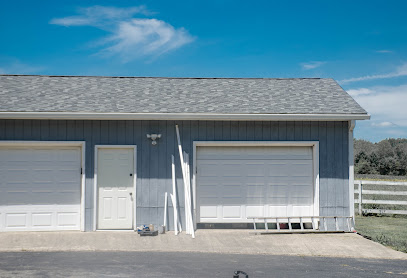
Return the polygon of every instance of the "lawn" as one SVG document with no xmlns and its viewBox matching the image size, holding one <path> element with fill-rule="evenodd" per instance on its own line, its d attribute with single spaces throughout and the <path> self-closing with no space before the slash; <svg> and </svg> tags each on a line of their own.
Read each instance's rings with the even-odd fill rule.
<svg viewBox="0 0 407 278">
<path fill-rule="evenodd" d="M 356 216 L 355 222 L 356 226 L 356 231 L 361 234 L 370 238 L 375 241 L 399 251 L 406 252 L 407 254 L 407 217 L 374 216 Z"/>
</svg>

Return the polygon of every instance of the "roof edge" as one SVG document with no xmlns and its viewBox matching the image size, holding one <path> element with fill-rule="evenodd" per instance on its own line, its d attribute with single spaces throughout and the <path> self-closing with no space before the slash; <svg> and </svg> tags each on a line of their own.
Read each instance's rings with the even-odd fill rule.
<svg viewBox="0 0 407 278">
<path fill-rule="evenodd" d="M 211 120 L 226 121 L 230 120 L 249 121 L 337 121 L 360 120 L 365 120 L 370 119 L 370 114 L 227 114 L 205 113 L 102 113 L 80 112 L 0 112 L 0 119 L 36 119 L 59 120 Z"/>
</svg>

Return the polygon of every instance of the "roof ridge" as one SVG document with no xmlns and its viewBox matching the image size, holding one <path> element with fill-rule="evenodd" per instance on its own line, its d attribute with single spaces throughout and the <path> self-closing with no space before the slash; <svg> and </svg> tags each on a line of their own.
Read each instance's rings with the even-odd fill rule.
<svg viewBox="0 0 407 278">
<path fill-rule="evenodd" d="M 290 80 L 313 79 L 317 80 L 322 79 L 333 79 L 331 78 L 308 77 L 283 78 L 279 78 L 259 77 L 168 77 L 160 76 L 162 77 L 146 76 L 100 76 L 88 75 L 90 76 L 82 75 L 44 75 L 22 74 L 0 74 L 0 76 L 6 76 L 39 77 L 73 77 L 96 78 L 117 78 L 142 79 L 146 78 L 155 79 L 199 79 L 197 80 L 204 79 L 246 79 L 251 80 L 255 79 L 266 80 Z"/>
</svg>

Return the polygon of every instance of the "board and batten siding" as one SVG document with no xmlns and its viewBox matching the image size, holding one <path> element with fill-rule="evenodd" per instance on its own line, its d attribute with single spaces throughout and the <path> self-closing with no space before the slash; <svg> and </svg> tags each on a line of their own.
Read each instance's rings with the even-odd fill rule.
<svg viewBox="0 0 407 278">
<path fill-rule="evenodd" d="M 191 168 L 193 159 L 193 141 L 319 141 L 320 205 L 320 215 L 349 216 L 348 122 L 329 122 L 301 121 L 295 122 L 273 121 L 147 121 L 79 120 L 0 120 L 0 140 L 55 141 L 86 141 L 86 163 L 85 230 L 93 230 L 93 208 L 94 145 L 137 145 L 137 206 L 136 225 L 147 224 L 163 225 L 164 192 L 172 192 L 171 175 L 171 155 L 175 156 L 180 211 L 182 225 L 185 226 L 184 212 L 183 189 L 181 169 L 178 154 L 175 130 L 175 124 L 179 125 L 183 149 L 190 154 Z M 146 134 L 157 133 L 163 134 L 156 146 L 152 145 Z M 172 208 L 169 200 L 169 219 L 172 219 Z M 168 221 L 169 229 L 173 229 L 173 221 Z"/>
</svg>

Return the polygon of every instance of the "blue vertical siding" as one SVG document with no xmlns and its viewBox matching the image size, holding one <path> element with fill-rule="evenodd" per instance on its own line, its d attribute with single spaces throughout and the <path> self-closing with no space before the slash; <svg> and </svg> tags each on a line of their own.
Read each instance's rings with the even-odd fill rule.
<svg viewBox="0 0 407 278">
<path fill-rule="evenodd" d="M 91 230 L 93 226 L 94 196 L 93 182 L 94 170 L 94 145 L 107 145 L 112 144 L 137 145 L 137 213 L 136 217 L 137 225 L 150 224 L 161 225 L 163 221 L 164 192 L 172 192 L 171 171 L 171 154 L 175 157 L 178 191 L 179 197 L 184 194 L 175 130 L 175 124 L 179 125 L 181 138 L 184 150 L 190 154 L 191 168 L 193 159 L 193 141 L 306 141 L 320 141 L 320 215 L 349 215 L 348 156 L 348 122 L 319 122 L 301 121 L 297 122 L 239 121 L 86 121 L 72 120 L 0 120 L 0 140 L 21 140 L 86 141 L 86 185 L 85 208 L 86 230 Z M 151 145 L 151 140 L 145 136 L 149 133 L 161 133 L 162 137 L 156 146 Z M 178 204 L 180 208 L 182 225 L 185 225 L 184 212 L 184 198 L 178 198 Z M 172 211 L 172 205 L 169 198 L 168 222 L 169 228 L 173 230 Z"/>
</svg>

